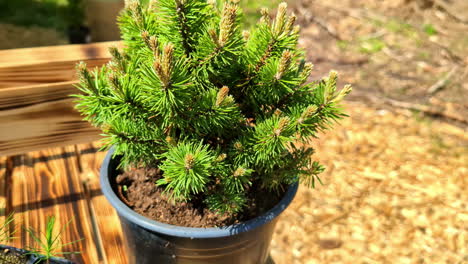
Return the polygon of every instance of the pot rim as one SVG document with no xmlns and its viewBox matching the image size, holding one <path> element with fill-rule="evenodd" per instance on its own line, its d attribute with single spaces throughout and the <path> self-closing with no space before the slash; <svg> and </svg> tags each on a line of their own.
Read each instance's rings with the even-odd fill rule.
<svg viewBox="0 0 468 264">
<path fill-rule="evenodd" d="M 189 238 L 194 239 L 213 238 L 232 236 L 255 229 L 270 222 L 278 216 L 287 208 L 294 198 L 298 189 L 298 183 L 295 183 L 290 186 L 284 196 L 277 205 L 265 213 L 245 222 L 228 226 L 221 227 L 199 228 L 178 226 L 164 223 L 153 220 L 139 214 L 127 206 L 114 192 L 109 179 L 110 163 L 113 158 L 115 149 L 111 147 L 105 157 L 100 170 L 100 177 L 101 191 L 120 216 L 137 225 L 148 230 L 159 233 L 171 236 Z"/>
</svg>

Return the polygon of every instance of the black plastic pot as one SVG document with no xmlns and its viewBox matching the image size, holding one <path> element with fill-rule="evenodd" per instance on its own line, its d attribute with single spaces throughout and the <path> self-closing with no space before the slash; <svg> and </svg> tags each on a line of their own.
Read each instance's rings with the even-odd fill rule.
<svg viewBox="0 0 468 264">
<path fill-rule="evenodd" d="M 45 261 L 39 262 L 41 258 L 41 256 L 35 255 L 30 252 L 26 250 L 4 245 L 0 245 L 0 252 L 4 252 L 6 250 L 17 253 L 18 254 L 23 255 L 27 257 L 27 264 L 41 264 L 46 263 Z M 51 264 L 74 264 L 74 262 L 65 259 L 52 257 L 53 258 L 50 258 L 48 263 Z"/>
<path fill-rule="evenodd" d="M 273 208 L 266 213 L 256 218 L 240 224 L 216 228 L 197 228 L 181 227 L 158 222 L 138 214 L 121 201 L 112 188 L 117 173 L 118 159 L 112 158 L 113 150 L 111 148 L 102 164 L 100 181 L 103 194 L 117 211 L 121 222 L 126 242 L 129 263 L 136 264 L 156 263 L 162 264 L 262 264 L 267 260 L 270 243 L 278 217 L 288 207 L 298 190 L 298 184 L 290 186 L 282 200 Z"/>
</svg>

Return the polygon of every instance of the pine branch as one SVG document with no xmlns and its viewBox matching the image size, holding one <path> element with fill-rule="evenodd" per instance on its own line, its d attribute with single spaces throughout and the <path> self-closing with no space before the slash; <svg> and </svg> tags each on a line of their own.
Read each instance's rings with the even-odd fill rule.
<svg viewBox="0 0 468 264">
<path fill-rule="evenodd" d="M 179 32 L 182 38 L 182 45 L 183 45 L 186 56 L 189 57 L 192 51 L 193 51 L 190 44 L 189 35 L 190 33 L 189 28 L 187 24 L 187 20 L 185 16 L 185 11 L 184 0 L 175 0 L 177 13 L 177 16 L 180 28 L 179 27 Z"/>
<path fill-rule="evenodd" d="M 307 83 L 313 65 L 304 62 L 304 54 L 297 47 L 299 29 L 295 25 L 296 17 L 286 13 L 286 4 L 280 4 L 275 19 L 270 19 L 267 11 L 263 9 L 261 21 L 249 33 L 240 31 L 240 11 L 235 1 L 229 1 L 220 9 L 203 0 L 153 0 L 150 8 L 142 8 L 138 0 L 130 0 L 119 19 L 125 46 L 124 52 L 112 47 L 110 51 L 113 56 L 111 62 L 98 70 L 90 73 L 84 64 L 77 66 L 82 94 L 77 95 L 77 108 L 85 118 L 105 131 L 106 147 L 114 145 L 116 155 L 122 155 L 121 164 L 124 168 L 140 166 L 159 167 L 164 176 L 157 182 L 176 201 L 189 200 L 203 192 L 205 206 L 211 210 L 231 214 L 243 210 L 248 202 L 253 185 L 279 191 L 286 185 L 301 181 L 314 186 L 322 167 L 310 161 L 311 149 L 295 149 L 294 142 L 307 142 L 319 131 L 330 128 L 333 123 L 344 116 L 339 103 L 352 90 L 348 85 L 340 91 L 336 91 L 337 73 L 333 72 L 319 83 Z"/>
</svg>

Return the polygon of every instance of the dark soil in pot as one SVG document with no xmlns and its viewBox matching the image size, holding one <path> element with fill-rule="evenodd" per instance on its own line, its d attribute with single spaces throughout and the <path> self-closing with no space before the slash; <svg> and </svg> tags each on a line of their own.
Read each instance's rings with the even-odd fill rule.
<svg viewBox="0 0 468 264">
<path fill-rule="evenodd" d="M 0 263 L 5 264 L 19 264 L 28 263 L 28 256 L 27 256 L 16 250 L 6 249 L 7 248 L 0 250 Z"/>
<path fill-rule="evenodd" d="M 168 224 L 186 227 L 215 227 L 232 225 L 252 219 L 266 212 L 272 208 L 280 201 L 284 194 L 284 192 L 277 193 L 262 189 L 257 184 L 253 184 L 248 192 L 249 196 L 249 202 L 247 207 L 241 212 L 232 216 L 215 213 L 207 209 L 203 203 L 204 197 L 202 193 L 190 201 L 174 203 L 165 195 L 163 187 L 158 187 L 155 183 L 158 179 L 162 177 L 160 169 L 151 168 L 140 168 L 121 173 L 116 179 L 114 186 L 114 191 L 119 195 L 120 199 L 136 212 L 151 219 Z"/>
</svg>

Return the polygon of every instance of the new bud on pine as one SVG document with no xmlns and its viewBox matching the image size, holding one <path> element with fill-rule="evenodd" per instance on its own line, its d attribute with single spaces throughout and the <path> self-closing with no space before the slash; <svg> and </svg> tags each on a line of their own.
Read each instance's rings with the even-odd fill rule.
<svg viewBox="0 0 468 264">
<path fill-rule="evenodd" d="M 164 49 L 161 55 L 156 57 L 153 66 L 155 70 L 156 73 L 166 89 L 169 86 L 171 78 L 173 66 L 174 45 L 171 43 L 169 43 L 164 46 Z"/>
<path fill-rule="evenodd" d="M 292 32 L 294 28 L 294 25 L 296 21 L 297 17 L 296 18 L 295 14 L 292 14 L 289 18 L 285 26 L 285 30 L 289 32 Z"/>
<path fill-rule="evenodd" d="M 113 62 L 116 64 L 113 66 L 117 67 L 120 72 L 124 73 L 125 71 L 125 61 L 124 54 L 123 54 L 119 52 L 117 47 L 110 47 L 109 50 L 110 55 L 111 53 L 112 58 L 112 62 Z"/>
<path fill-rule="evenodd" d="M 239 151 L 242 151 L 243 150 L 243 146 L 241 142 L 238 141 L 234 143 L 234 148 Z"/>
<path fill-rule="evenodd" d="M 275 114 L 273 115 L 279 117 L 282 113 L 283 112 L 279 109 L 276 109 L 273 114 Z"/>
<path fill-rule="evenodd" d="M 87 88 L 92 90 L 94 94 L 98 95 L 98 91 L 96 87 L 92 77 L 87 68 L 87 67 L 86 63 L 81 61 L 81 62 L 78 63 L 76 67 L 77 71 L 78 77 L 81 83 L 83 83 Z"/>
<path fill-rule="evenodd" d="M 292 35 L 298 35 L 300 31 L 301 27 L 299 25 L 295 25 L 294 27 L 293 25 L 293 28 L 291 32 Z"/>
<path fill-rule="evenodd" d="M 156 59 L 159 55 L 159 44 L 157 38 L 155 36 L 151 36 L 149 39 L 148 44 L 149 47 L 153 52 Z"/>
<path fill-rule="evenodd" d="M 301 115 L 297 122 L 300 124 L 302 124 L 305 120 L 309 118 L 317 111 L 318 107 L 314 105 L 311 105 L 307 107 Z"/>
<path fill-rule="evenodd" d="M 151 49 L 150 41 L 150 37 L 148 31 L 144 30 L 146 31 L 143 31 L 141 32 L 141 36 L 145 43 L 147 47 Z"/>
<path fill-rule="evenodd" d="M 119 79 L 118 78 L 115 74 L 111 74 L 108 76 L 109 82 L 110 84 L 113 89 L 119 93 L 122 94 L 122 91 Z"/>
<path fill-rule="evenodd" d="M 292 56 L 291 52 L 289 50 L 285 50 L 282 55 L 281 59 L 279 63 L 277 73 L 274 77 L 278 80 L 282 78 L 284 74 L 289 68 L 291 64 L 291 60 Z"/>
<path fill-rule="evenodd" d="M 287 4 L 284 2 L 279 5 L 277 13 L 276 18 L 273 25 L 273 31 L 276 36 L 278 36 L 282 34 L 284 30 L 284 27 L 286 23 L 286 16 Z"/>
<path fill-rule="evenodd" d="M 208 0 L 207 3 L 212 6 L 215 7 L 216 7 L 217 3 L 216 0 Z"/>
<path fill-rule="evenodd" d="M 288 117 L 284 117 L 279 120 L 279 121 L 277 129 L 275 129 L 274 133 L 276 136 L 280 136 L 281 134 L 289 124 L 290 120 Z"/>
<path fill-rule="evenodd" d="M 140 28 L 143 21 L 143 16 L 140 3 L 138 0 L 129 0 L 131 1 L 127 1 L 126 6 L 127 4 L 127 9 L 130 10 L 133 20 L 137 23 Z"/>
<path fill-rule="evenodd" d="M 326 83 L 325 88 L 324 98 L 325 102 L 324 103 L 328 102 L 332 102 L 331 101 L 335 95 L 337 81 L 338 75 L 337 71 L 333 70 L 331 70 L 328 77 L 326 78 L 325 79 Z"/>
<path fill-rule="evenodd" d="M 349 94 L 352 90 L 352 86 L 348 84 L 346 85 L 345 85 L 343 89 L 338 92 L 331 101 L 331 102 L 336 103 L 338 103 L 342 101 L 345 96 Z"/>
<path fill-rule="evenodd" d="M 231 37 L 235 29 L 235 21 L 237 17 L 238 7 L 234 4 L 226 3 L 223 9 L 222 14 L 220 25 L 219 42 L 219 46 L 224 46 Z"/>
<path fill-rule="evenodd" d="M 219 91 L 217 95 L 216 102 L 215 101 L 215 106 L 218 107 L 223 103 L 228 94 L 229 90 L 230 89 L 226 86 L 223 86 Z"/>
<path fill-rule="evenodd" d="M 209 35 L 212 40 L 216 45 L 218 47 L 222 46 L 220 45 L 218 35 L 215 29 L 210 29 L 208 32 Z"/>
<path fill-rule="evenodd" d="M 221 162 L 225 160 L 227 156 L 225 153 L 220 153 L 222 154 L 218 155 L 217 159 L 216 157 L 216 162 Z"/>
<path fill-rule="evenodd" d="M 242 32 L 243 38 L 246 42 L 250 37 L 250 32 L 246 30 L 245 30 Z"/>
<path fill-rule="evenodd" d="M 176 146 L 177 144 L 176 142 L 172 137 L 168 136 L 166 137 L 166 141 L 169 145 Z"/>
<path fill-rule="evenodd" d="M 188 153 L 185 157 L 185 161 L 184 166 L 186 170 L 190 170 L 194 168 L 193 167 L 195 163 L 195 159 L 193 155 L 194 154 Z"/>
<path fill-rule="evenodd" d="M 314 67 L 314 65 L 312 63 L 308 62 L 304 64 L 304 68 L 302 72 L 301 73 L 300 77 L 303 81 L 302 84 L 306 82 L 307 82 L 308 79 Z"/>
<path fill-rule="evenodd" d="M 246 171 L 247 170 L 241 167 L 240 167 L 236 169 L 233 174 L 234 177 L 240 177 L 245 175 Z"/>
<path fill-rule="evenodd" d="M 261 16 L 260 23 L 269 23 L 270 21 L 269 10 L 266 8 L 261 8 L 261 11 L 260 9 Z"/>
<path fill-rule="evenodd" d="M 163 55 L 161 61 L 164 72 L 168 77 L 171 75 L 173 66 L 174 45 L 171 43 L 169 43 L 164 46 Z"/>
</svg>

